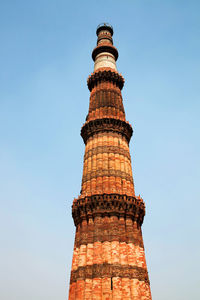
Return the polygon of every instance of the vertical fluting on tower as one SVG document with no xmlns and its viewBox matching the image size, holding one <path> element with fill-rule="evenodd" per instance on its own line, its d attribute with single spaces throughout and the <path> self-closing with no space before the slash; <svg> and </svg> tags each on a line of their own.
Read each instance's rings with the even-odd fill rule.
<svg viewBox="0 0 200 300">
<path fill-rule="evenodd" d="M 81 135 L 85 144 L 85 150 L 81 192 L 79 197 L 73 201 L 72 214 L 76 228 L 76 231 L 70 281 L 69 300 L 87 300 L 116 299 L 151 300 L 150 286 L 145 258 L 141 227 L 145 213 L 145 206 L 143 200 L 135 195 L 129 147 L 129 142 L 133 131 L 131 125 L 126 121 L 121 91 L 124 84 L 124 78 L 117 72 L 116 61 L 118 57 L 118 51 L 113 45 L 113 28 L 105 23 L 98 26 L 97 31 L 97 45 L 91 54 L 94 61 L 94 71 L 89 77 L 87 82 L 90 93 L 90 101 L 89 110 L 86 121 L 81 130 Z"/>
</svg>

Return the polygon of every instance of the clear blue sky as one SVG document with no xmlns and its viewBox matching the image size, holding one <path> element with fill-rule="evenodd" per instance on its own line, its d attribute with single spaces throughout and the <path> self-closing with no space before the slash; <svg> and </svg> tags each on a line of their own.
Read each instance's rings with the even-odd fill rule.
<svg viewBox="0 0 200 300">
<path fill-rule="evenodd" d="M 200 177 L 200 116 L 200 1 L 173 0 L 161 1 L 134 0 L 70 1 L 65 0 L 5 1 L 1 0 L 0 5 L 0 200 L 1 239 L 0 254 L 1 265 L 0 280 L 0 298 L 4 300 L 65 300 L 67 296 L 75 231 L 71 215 L 71 206 L 73 199 L 79 194 L 81 183 L 84 145 L 80 135 L 80 130 L 88 110 L 89 94 L 86 84 L 87 77 L 93 70 L 91 52 L 96 43 L 96 26 L 102 22 L 110 22 L 114 28 L 114 44 L 119 49 L 118 70 L 126 79 L 123 94 L 127 119 L 133 125 L 134 133 L 130 146 L 132 158 L 136 193 L 140 193 L 146 202 L 147 212 L 143 226 L 144 241 L 153 297 L 154 300 L 179 300 L 200 299 L 199 256 L 200 246 L 199 193 Z"/>
</svg>

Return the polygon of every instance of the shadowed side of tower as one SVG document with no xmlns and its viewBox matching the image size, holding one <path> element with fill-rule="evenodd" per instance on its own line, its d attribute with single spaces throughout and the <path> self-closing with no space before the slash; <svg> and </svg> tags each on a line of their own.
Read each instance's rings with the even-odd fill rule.
<svg viewBox="0 0 200 300">
<path fill-rule="evenodd" d="M 131 125 L 126 121 L 121 91 L 124 84 L 124 78 L 117 72 L 116 61 L 118 57 L 118 51 L 113 45 L 113 28 L 107 24 L 100 24 L 97 29 L 97 45 L 92 54 L 94 62 L 94 71 L 88 79 L 88 87 L 90 91 L 90 101 L 89 110 L 86 121 L 81 130 L 81 135 L 85 144 L 85 150 L 81 193 L 79 197 L 73 201 L 72 213 L 76 229 L 69 293 L 69 300 L 112 299 L 120 299 L 147 300 L 151 299 L 150 287 L 145 257 L 141 227 L 145 213 L 145 206 L 143 200 L 135 195 L 129 147 L 129 142 L 133 131 Z"/>
</svg>

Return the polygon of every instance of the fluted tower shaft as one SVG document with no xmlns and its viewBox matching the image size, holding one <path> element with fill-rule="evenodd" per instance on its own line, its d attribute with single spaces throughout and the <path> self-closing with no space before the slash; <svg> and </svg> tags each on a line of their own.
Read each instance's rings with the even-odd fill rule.
<svg viewBox="0 0 200 300">
<path fill-rule="evenodd" d="M 89 110 L 86 121 L 81 130 L 81 135 L 85 144 L 85 150 L 81 192 L 79 197 L 73 201 L 72 214 L 76 228 L 76 232 L 70 282 L 69 300 L 87 300 L 116 299 L 151 300 L 151 295 L 143 243 L 141 227 L 145 213 L 145 206 L 143 200 L 135 195 L 129 147 L 129 142 L 133 131 L 131 125 L 126 121 L 121 91 L 124 84 L 124 78 L 117 72 L 116 61 L 118 57 L 118 51 L 113 45 L 113 28 L 107 24 L 102 24 L 97 29 L 97 45 L 91 54 L 94 61 L 94 72 L 89 76 L 87 84 L 90 91 L 90 101 Z"/>
</svg>

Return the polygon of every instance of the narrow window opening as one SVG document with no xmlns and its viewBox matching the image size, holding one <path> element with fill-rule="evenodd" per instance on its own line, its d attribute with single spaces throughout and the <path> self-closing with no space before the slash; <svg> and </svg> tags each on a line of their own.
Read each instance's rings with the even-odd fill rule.
<svg viewBox="0 0 200 300">
<path fill-rule="evenodd" d="M 111 276 L 111 290 L 113 290 L 113 281 Z"/>
</svg>

